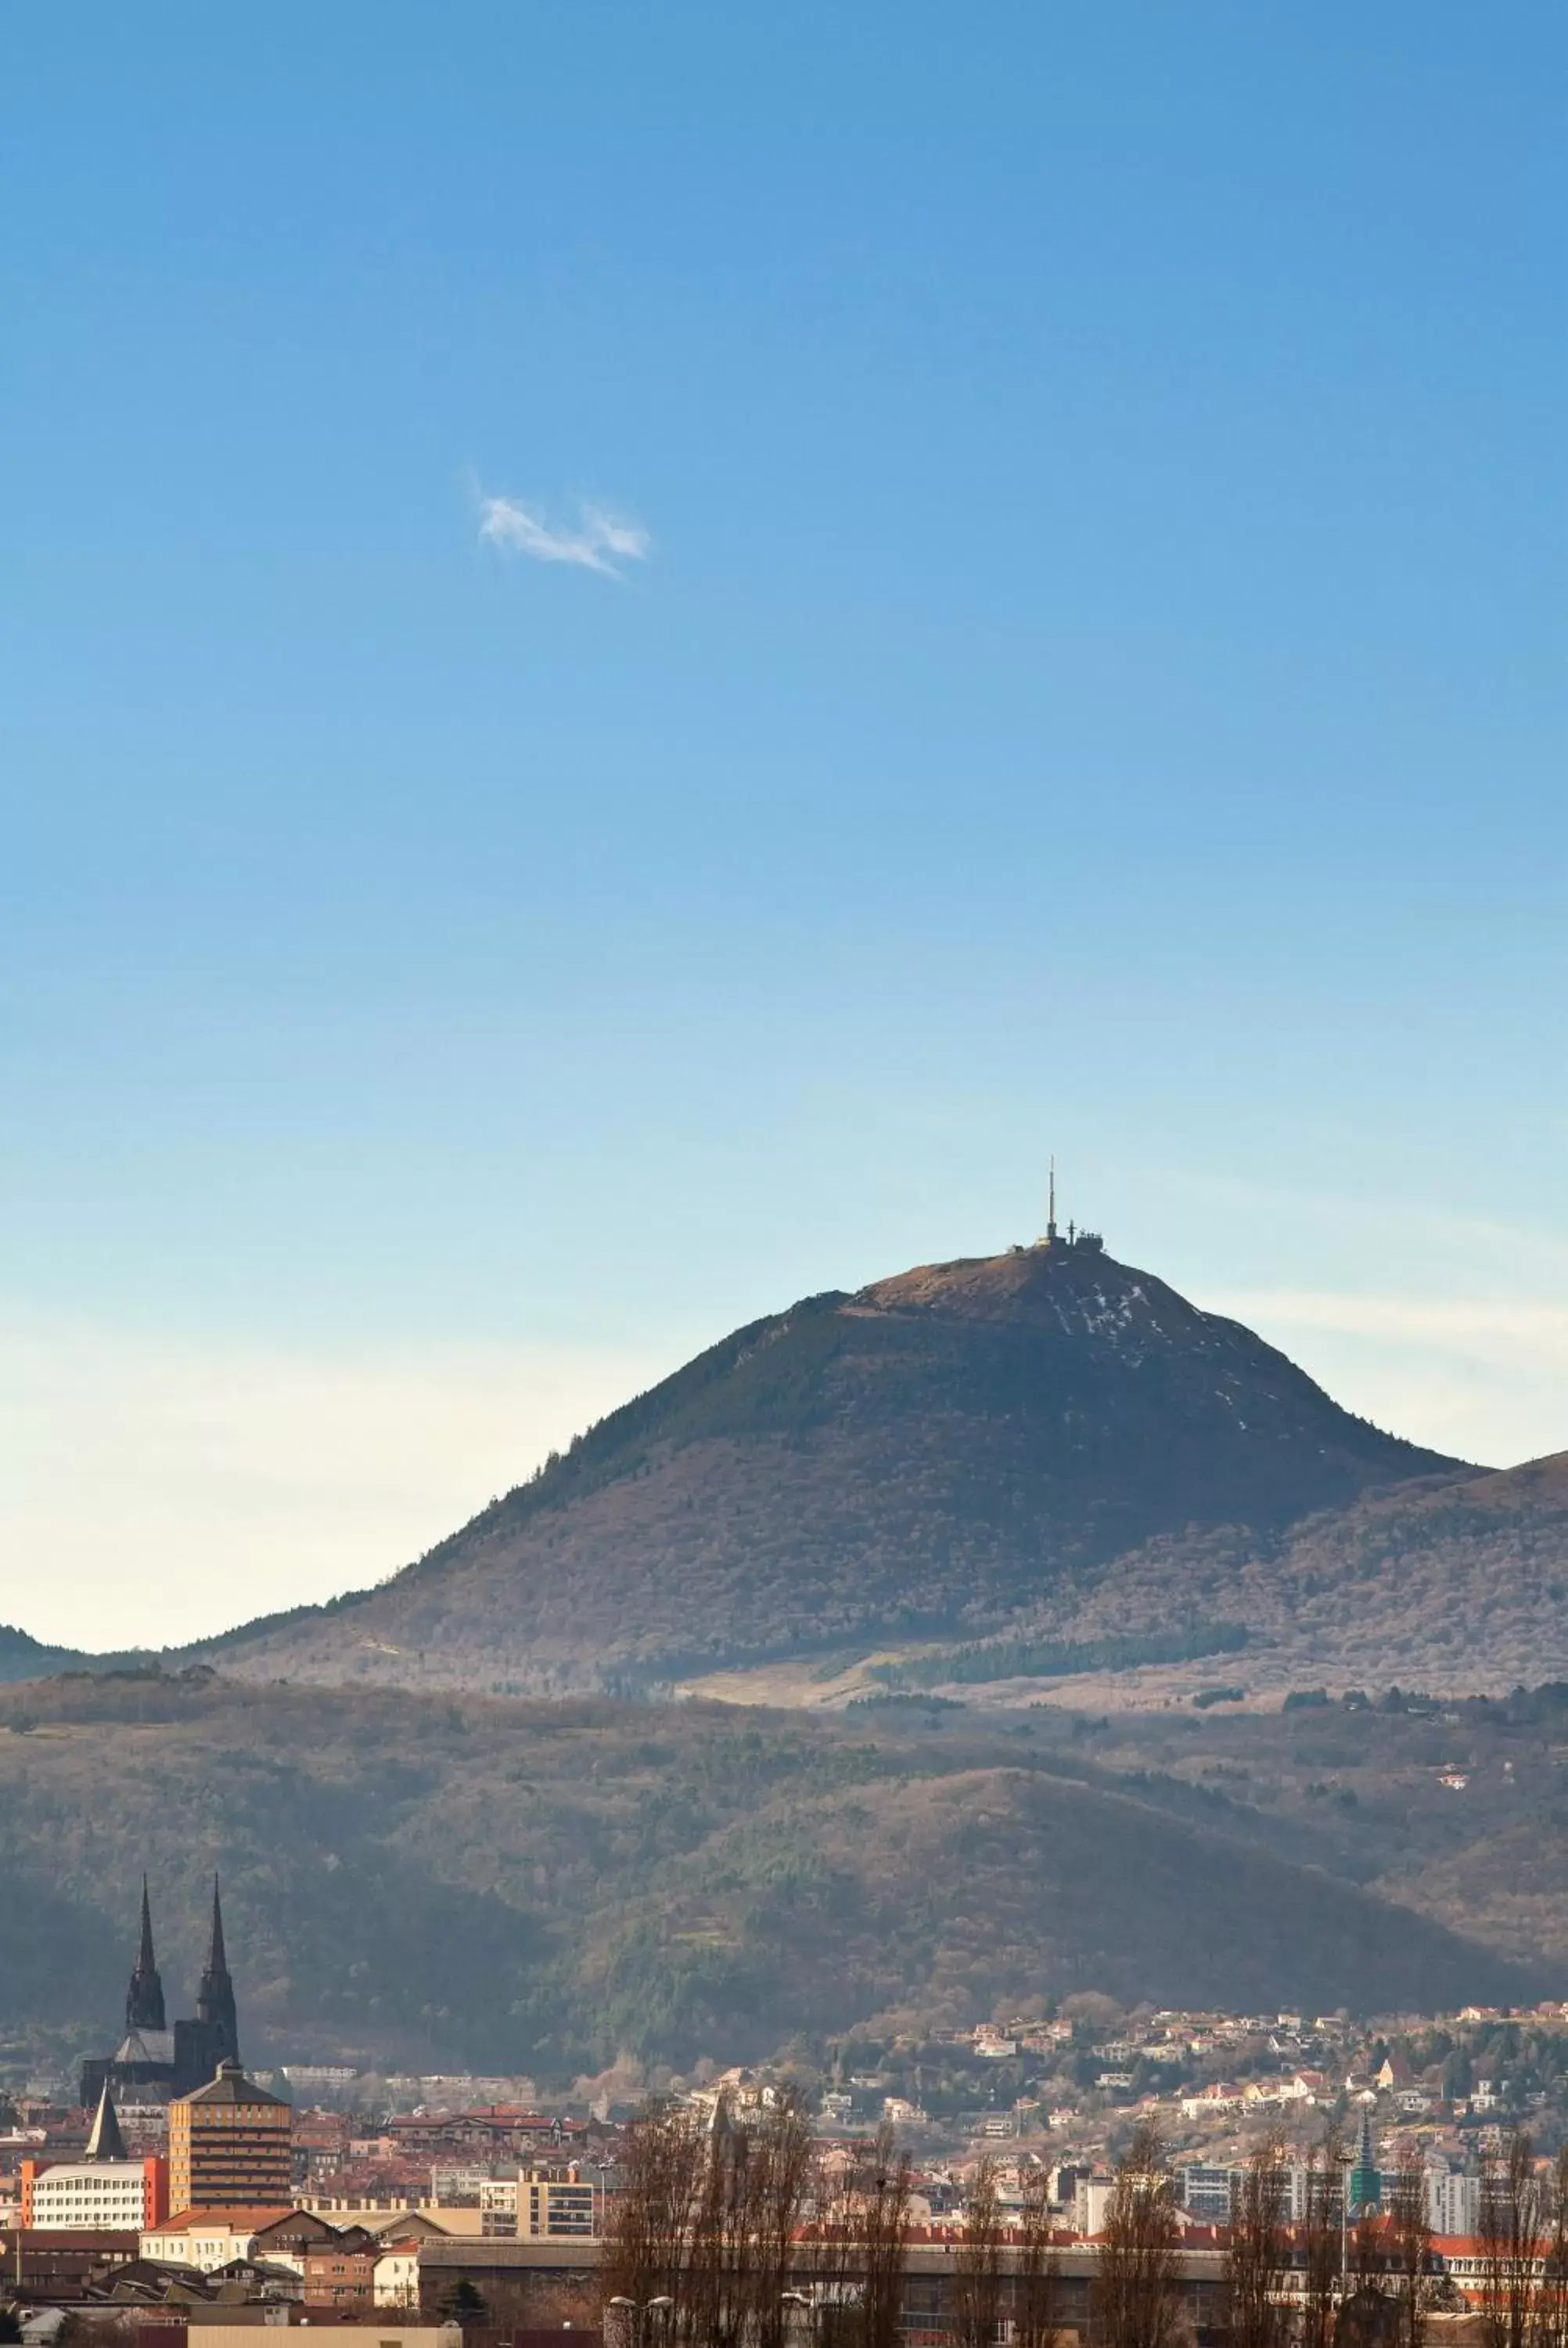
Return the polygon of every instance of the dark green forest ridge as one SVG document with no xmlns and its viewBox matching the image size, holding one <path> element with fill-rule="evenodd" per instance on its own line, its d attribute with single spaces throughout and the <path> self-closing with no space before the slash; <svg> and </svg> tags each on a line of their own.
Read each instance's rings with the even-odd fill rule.
<svg viewBox="0 0 1568 2348">
<path fill-rule="evenodd" d="M 88 1666 L 95 1659 L 70 1650 L 46 1644 L 15 1627 L 0 1624 L 0 1683 L 45 1677 L 66 1669 Z"/>
<path fill-rule="evenodd" d="M 90 1653 L 45 1643 L 15 1626 L 0 1624 L 0 1684 L 42 1678 L 76 1669 L 107 1670 L 151 1661 L 149 1652 Z"/>
<path fill-rule="evenodd" d="M 60 1678 L 0 1691 L 0 2038 L 75 2053 L 115 2036 L 144 1866 L 153 1881 L 166 1984 L 176 2005 L 192 1986 L 210 1869 L 220 1865 L 248 2054 L 524 2069 L 562 2082 L 629 2052 L 647 2063 L 746 2059 L 876 2024 L 958 2023 L 1083 1988 L 1158 2003 L 1389 2011 L 1559 1993 L 1568 1877 L 1562 1763 L 1568 1714 L 1556 1694 L 1522 1707 L 1469 1705 L 1448 1720 L 1323 1708 L 1225 1721 L 1187 1712 L 1095 1725 L 1050 1710 L 1016 1718 L 897 1710 L 835 1715 L 586 1700 L 548 1703 L 260 1686 L 201 1672 Z M 1471 1760 L 1472 1792 L 1458 1799 L 1435 1775 L 1458 1752 Z"/>
<path fill-rule="evenodd" d="M 246 1628 L 200 1651 L 230 1673 L 518 1693 L 645 1690 L 707 1669 L 902 1637 L 981 1636 L 1157 1539 L 1235 1527 L 1269 1536 L 1310 1512 L 1339 1508 L 1372 1488 L 1457 1467 L 1342 1410 L 1287 1358 L 1236 1323 L 1196 1309 L 1163 1282 L 1083 1241 L 920 1269 L 850 1294 L 828 1292 L 738 1332 L 580 1437 L 569 1451 L 384 1587 Z"/>
</svg>

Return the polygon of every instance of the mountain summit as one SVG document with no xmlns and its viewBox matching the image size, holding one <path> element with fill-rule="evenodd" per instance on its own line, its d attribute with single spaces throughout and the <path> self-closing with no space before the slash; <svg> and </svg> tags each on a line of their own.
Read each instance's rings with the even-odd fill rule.
<svg viewBox="0 0 1568 2348">
<path fill-rule="evenodd" d="M 1241 1324 L 1198 1309 L 1153 1275 L 1118 1262 L 1090 1235 L 919 1268 L 850 1293 L 826 1292 L 738 1331 L 580 1437 L 568 1452 L 381 1589 L 250 1627 L 203 1651 L 231 1672 L 538 1692 L 646 1684 L 713 1668 L 900 1638 L 985 1635 L 1153 1539 L 1230 1526 L 1268 1533 L 1379 1486 L 1451 1469 L 1458 1464 L 1382 1433 L 1337 1406 L 1305 1373 Z"/>
</svg>

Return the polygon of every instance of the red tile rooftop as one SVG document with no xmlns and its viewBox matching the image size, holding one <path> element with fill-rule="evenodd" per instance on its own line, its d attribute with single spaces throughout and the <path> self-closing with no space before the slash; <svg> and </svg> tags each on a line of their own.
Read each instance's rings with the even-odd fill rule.
<svg viewBox="0 0 1568 2348">
<path fill-rule="evenodd" d="M 257 2230 L 298 2212 L 298 2204 L 289 2203 L 261 2205 L 222 2205 L 180 2212 L 142 2231 L 149 2233 L 165 2233 L 175 2230 L 190 2232 L 209 2227 Z"/>
</svg>

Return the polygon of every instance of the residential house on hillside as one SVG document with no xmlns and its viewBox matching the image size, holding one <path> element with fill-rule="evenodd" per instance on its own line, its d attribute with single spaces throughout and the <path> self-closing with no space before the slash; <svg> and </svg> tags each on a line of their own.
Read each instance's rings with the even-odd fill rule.
<svg viewBox="0 0 1568 2348">
<path fill-rule="evenodd" d="M 1244 2102 L 1243 2090 L 1233 2082 L 1215 2081 L 1189 2096 L 1181 2097 L 1179 2106 L 1183 2117 L 1192 2121 L 1242 2109 Z"/>
</svg>

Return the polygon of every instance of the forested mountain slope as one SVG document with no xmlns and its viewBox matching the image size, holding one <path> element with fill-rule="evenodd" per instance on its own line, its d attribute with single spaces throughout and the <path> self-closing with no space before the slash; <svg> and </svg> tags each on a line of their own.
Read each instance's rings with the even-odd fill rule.
<svg viewBox="0 0 1568 2348">
<path fill-rule="evenodd" d="M 222 1869 L 230 1956 L 251 2059 L 316 2054 L 366 2064 L 484 2066 L 569 2080 L 629 2051 L 647 2063 L 748 2060 L 797 2039 L 815 2046 L 877 2019 L 972 2023 L 1003 2005 L 1096 1987 L 1122 2001 L 1311 2011 L 1449 2007 L 1520 1998 L 1554 1979 L 1542 1960 L 1560 1931 L 1568 1881 L 1552 1746 L 1568 1716 L 1551 1710 L 1506 1746 L 1509 1766 L 1477 1764 L 1478 1803 L 1469 1811 L 1432 1780 L 1433 1757 L 1460 1734 L 1503 1751 L 1504 1731 L 1431 1723 L 1276 1715 L 1271 1722 L 1165 1717 L 1118 1742 L 1120 1731 L 1036 1715 L 1030 1721 L 756 1713 L 704 1704 L 549 1704 L 230 1684 L 205 1672 L 51 1680 L 0 1692 L 0 2033 L 44 2034 L 57 2051 L 108 2043 L 117 2035 L 142 1873 L 149 1871 L 159 1917 L 159 1951 L 172 2001 L 201 1950 L 211 1869 Z M 1534 1822 L 1534 1910 L 1486 1920 L 1508 1955 L 1459 1932 L 1464 1901 L 1430 1910 L 1418 1881 L 1408 1906 L 1371 1888 L 1380 1876 L 1481 1865 L 1480 1850 L 1527 1815 Z"/>
<path fill-rule="evenodd" d="M 580 1437 L 569 1452 L 379 1590 L 250 1628 L 202 1651 L 228 1670 L 262 1676 L 539 1691 L 654 1686 L 719 1663 L 821 1653 L 847 1642 L 988 1631 L 1157 1537 L 1237 1526 L 1266 1535 L 1378 1487 L 1456 1467 L 1355 1418 L 1262 1339 L 1082 1241 L 920 1269 L 848 1295 L 829 1292 L 738 1332 Z"/>
</svg>

